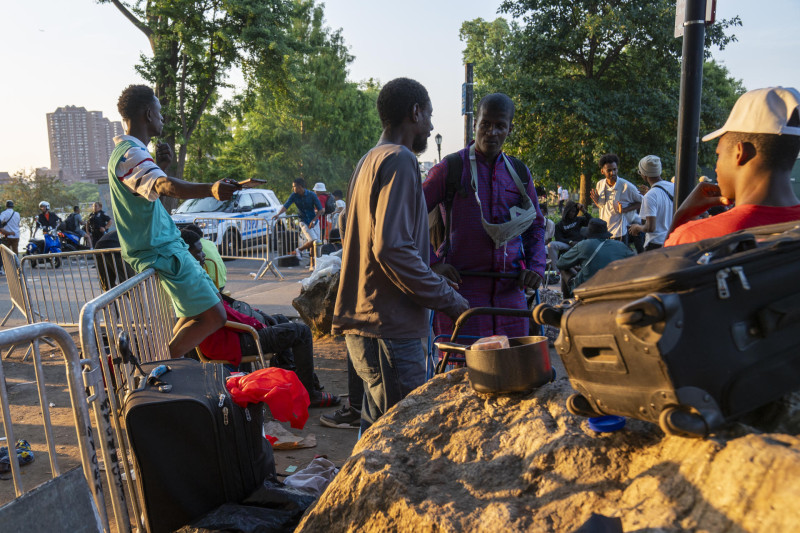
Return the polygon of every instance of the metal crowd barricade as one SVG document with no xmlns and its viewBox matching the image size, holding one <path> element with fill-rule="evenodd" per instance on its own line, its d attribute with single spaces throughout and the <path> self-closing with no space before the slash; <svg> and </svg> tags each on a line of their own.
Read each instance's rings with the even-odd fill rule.
<svg viewBox="0 0 800 533">
<path fill-rule="evenodd" d="M 42 490 L 51 491 L 52 498 L 42 498 L 50 501 L 84 503 L 68 509 L 36 509 L 38 513 L 52 513 L 54 523 L 58 523 L 61 531 L 71 519 L 77 522 L 95 520 L 97 530 L 110 531 L 97 461 L 92 429 L 84 387 L 91 381 L 91 372 L 83 371 L 79 353 L 70 335 L 60 326 L 49 323 L 37 323 L 0 331 L 0 349 L 13 345 L 32 343 L 34 356 L 33 361 L 52 479 L 61 477 L 51 420 L 50 410 L 45 387 L 44 374 L 38 342 L 46 338 L 54 340 L 66 360 L 66 375 L 74 418 L 83 473 L 93 501 L 81 501 L 76 491 L 61 490 L 65 487 L 75 489 L 67 481 L 62 485 L 46 484 Z M 9 449 L 10 464 L 15 492 L 18 499 L 25 494 L 20 474 L 20 469 L 14 451 L 15 439 L 5 375 L 0 360 L 0 407 L 2 411 L 4 429 Z M 9 510 L 13 500 L 3 509 L 4 520 L 9 520 L 8 514 L 18 519 L 31 511 L 14 512 Z M 9 530 L 30 530 L 30 524 L 16 524 L 4 522 L 3 527 Z M 117 520 L 118 531 L 130 531 L 126 513 Z M 109 471 L 116 467 L 116 458 L 107 457 L 105 465 Z M 73 476 L 70 471 L 63 476 Z M 83 516 L 82 511 L 93 516 Z"/>
<path fill-rule="evenodd" d="M 299 216 L 295 215 L 280 217 L 273 226 L 273 248 L 278 256 L 283 256 L 292 254 L 295 250 L 304 244 L 306 240 L 301 229 Z"/>
<path fill-rule="evenodd" d="M 2 254 L 10 290 L 13 307 L 0 324 L 2 327 L 16 308 L 24 315 L 28 323 L 49 322 L 66 327 L 77 327 L 80 310 L 85 303 L 101 294 L 110 287 L 129 278 L 134 272 L 122 259 L 119 248 L 24 256 L 20 259 L 9 249 L 3 246 Z M 6 357 L 14 350 L 11 346 Z M 23 358 L 29 357 L 30 349 Z"/>
<path fill-rule="evenodd" d="M 278 278 L 282 280 L 283 276 L 270 258 L 271 232 L 272 223 L 267 219 L 259 217 L 197 218 L 193 222 L 204 232 L 204 237 L 215 244 L 223 258 L 256 260 L 263 262 L 254 278 L 259 279 L 269 270 Z"/>
<path fill-rule="evenodd" d="M 9 248 L 4 245 L 0 245 L 0 256 L 2 260 L 2 265 L 6 273 L 6 278 L 9 289 L 12 307 L 0 323 L 0 328 L 6 323 L 15 310 L 19 311 L 25 317 L 29 317 L 29 304 L 27 298 L 27 293 L 21 278 L 21 265 L 18 256 Z"/>
<path fill-rule="evenodd" d="M 25 256 L 21 258 L 21 278 L 29 298 L 31 315 L 28 322 L 48 321 L 64 326 L 77 326 L 81 309 L 84 304 L 101 294 L 110 287 L 129 278 L 134 272 L 123 262 L 119 248 L 112 249 L 90 250 L 41 255 Z"/>
<path fill-rule="evenodd" d="M 140 531 L 144 531 L 140 494 L 131 474 L 131 465 L 127 462 L 130 446 L 119 415 L 124 392 L 132 387 L 128 383 L 132 369 L 130 364 L 122 362 L 116 342 L 122 332 L 127 334 L 132 352 L 140 362 L 170 359 L 168 344 L 171 338 L 175 317 L 170 297 L 163 290 L 154 269 L 148 269 L 90 301 L 82 308 L 80 316 L 80 338 L 84 356 L 96 378 L 89 385 L 92 389 L 93 408 L 98 424 L 103 424 L 103 437 L 100 441 L 102 455 L 106 465 L 111 464 L 120 456 L 125 464 L 128 499 L 135 522 Z M 118 467 L 113 471 L 107 468 L 106 474 L 111 492 L 112 503 L 118 523 L 127 520 L 126 499 Z M 109 387 L 114 384 L 113 394 L 106 394 L 98 368 Z M 114 362 L 115 372 L 109 367 L 107 359 Z"/>
</svg>

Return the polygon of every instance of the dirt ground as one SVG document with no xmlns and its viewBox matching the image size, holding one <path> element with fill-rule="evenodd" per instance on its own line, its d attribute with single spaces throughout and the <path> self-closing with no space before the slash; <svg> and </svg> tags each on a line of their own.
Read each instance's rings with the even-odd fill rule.
<svg viewBox="0 0 800 533">
<path fill-rule="evenodd" d="M 31 360 L 23 361 L 24 347 L 2 360 L 2 366 L 5 373 L 16 439 L 25 439 L 30 443 L 35 456 L 35 462 L 21 467 L 23 489 L 27 491 L 51 478 L 50 461 L 43 426 L 34 368 Z M 46 402 L 50 407 L 57 462 L 61 472 L 80 466 L 74 420 L 68 392 L 64 360 L 59 351 L 42 343 L 41 349 L 46 389 Z M 257 264 L 245 261 L 228 262 L 228 288 L 233 296 L 271 313 L 297 315 L 291 305 L 292 299 L 300 293 L 299 281 L 309 274 L 303 267 L 281 269 L 284 279 L 280 280 L 270 274 L 260 281 L 253 278 L 250 273 L 257 269 Z M 280 425 L 299 437 L 315 436 L 315 447 L 290 450 L 273 450 L 279 477 L 304 468 L 316 455 L 323 455 L 340 467 L 349 456 L 357 440 L 357 430 L 328 428 L 321 425 L 319 419 L 322 414 L 331 412 L 339 407 L 311 409 L 306 426 L 301 430 L 292 429 L 287 422 Z M 346 403 L 347 385 L 346 350 L 343 338 L 326 337 L 315 342 L 315 369 L 325 391 L 342 397 L 342 404 Z M 9 473 L 0 479 L 0 505 L 14 499 L 14 488 Z M 10 307 L 8 288 L 4 283 L 0 287 L 0 315 L 4 315 Z M 16 311 L 5 327 L 21 326 L 25 321 Z M 80 348 L 78 336 L 72 327 L 73 339 Z M 0 426 L 0 436 L 4 436 L 2 424 Z M 95 441 L 99 448 L 99 441 L 95 432 Z M 101 475 L 105 487 L 105 474 Z"/>
<path fill-rule="evenodd" d="M 30 360 L 22 362 L 24 349 L 19 349 L 2 362 L 8 388 L 15 438 L 28 440 L 35 455 L 35 462 L 21 467 L 23 489 L 27 491 L 51 478 L 50 460 L 42 420 L 34 366 Z M 62 472 L 80 466 L 80 462 L 73 416 L 68 392 L 64 362 L 59 350 L 42 345 L 42 357 L 46 389 L 46 402 L 53 405 L 50 410 L 58 466 Z M 287 422 L 280 424 L 294 434 L 302 437 L 315 436 L 316 447 L 291 450 L 273 450 L 278 476 L 286 476 L 294 469 L 301 470 L 317 455 L 324 455 L 340 467 L 348 458 L 357 439 L 357 430 L 328 428 L 321 425 L 319 419 L 321 414 L 331 412 L 337 408 L 318 408 L 309 410 L 309 418 L 303 430 L 292 429 Z M 347 393 L 346 349 L 343 340 L 329 337 L 315 343 L 315 367 L 324 390 L 338 395 Z M 14 499 L 15 495 L 10 472 L 0 480 L 0 505 Z"/>
</svg>

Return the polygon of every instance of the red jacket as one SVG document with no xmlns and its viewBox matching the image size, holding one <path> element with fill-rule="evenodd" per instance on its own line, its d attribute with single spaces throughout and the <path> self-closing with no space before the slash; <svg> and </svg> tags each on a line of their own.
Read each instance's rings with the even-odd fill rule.
<svg viewBox="0 0 800 533">
<path fill-rule="evenodd" d="M 232 328 L 224 327 L 209 335 L 206 339 L 200 343 L 199 347 L 202 352 L 208 359 L 217 360 L 225 360 L 236 366 L 240 364 L 242 356 L 241 350 L 240 339 L 240 334 L 249 334 Z M 254 318 L 242 314 L 230 307 L 224 300 L 223 302 L 227 315 L 227 321 L 235 322 L 245 324 L 251 326 L 257 330 L 263 329 L 265 325 Z"/>
</svg>

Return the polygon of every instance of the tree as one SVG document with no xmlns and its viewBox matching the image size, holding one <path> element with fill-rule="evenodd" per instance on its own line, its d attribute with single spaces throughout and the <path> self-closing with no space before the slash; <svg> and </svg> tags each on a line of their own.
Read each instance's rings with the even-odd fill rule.
<svg viewBox="0 0 800 533">
<path fill-rule="evenodd" d="M 53 208 L 78 204 L 78 197 L 71 193 L 66 185 L 59 178 L 41 171 L 31 169 L 17 171 L 13 175 L 10 183 L 3 185 L 0 189 L 0 197 L 13 200 L 15 205 L 15 210 L 19 212 L 21 217 L 20 224 L 28 229 L 29 234 L 32 235 L 35 228 L 35 217 L 40 213 L 38 205 L 41 201 L 48 201 Z"/>
<path fill-rule="evenodd" d="M 267 179 L 267 186 L 283 197 L 289 193 L 293 178 L 303 177 L 311 188 L 316 181 L 325 182 L 329 191 L 339 188 L 344 189 L 358 159 L 374 144 L 381 131 L 375 104 L 379 87 L 373 81 L 358 84 L 347 81 L 347 65 L 352 61 L 340 32 L 324 27 L 324 9 L 312 0 L 297 0 L 286 37 L 298 43 L 293 52 L 285 56 L 280 68 L 283 84 L 279 86 L 258 78 L 252 80 L 247 90 L 231 101 L 223 103 L 213 116 L 204 117 L 197 134 L 200 141 L 187 161 L 187 174 L 193 178 L 203 175 L 208 179 L 257 177 Z"/>
<path fill-rule="evenodd" d="M 287 0 L 99 0 L 98 3 L 111 3 L 138 29 L 148 38 L 152 53 L 151 57 L 142 56 L 137 70 L 145 79 L 154 84 L 156 95 L 161 102 L 166 121 L 163 139 L 177 148 L 177 159 L 172 175 L 182 179 L 186 159 L 193 136 L 210 105 L 217 98 L 218 89 L 223 86 L 232 66 L 240 66 L 247 77 L 265 79 L 273 75 L 282 63 L 283 57 L 289 50 L 283 28 L 287 25 L 292 3 Z M 281 78 L 276 76 L 275 83 L 280 84 Z"/>
<path fill-rule="evenodd" d="M 560 182 L 573 188 L 580 183 L 581 201 L 586 202 L 597 160 L 602 153 L 613 151 L 621 157 L 620 173 L 624 175 L 634 175 L 638 158 L 653 152 L 661 156 L 667 168 L 673 165 L 679 94 L 681 41 L 673 38 L 674 4 L 671 0 L 640 2 L 629 0 L 505 0 L 499 8 L 522 22 L 509 24 L 501 19 L 490 23 L 480 19 L 463 24 L 460 37 L 466 41 L 465 61 L 473 61 L 480 95 L 496 89 L 507 93 L 518 103 L 514 134 L 509 141 L 509 150 L 527 161 L 535 176 L 550 185 Z M 734 38 L 725 34 L 724 29 L 739 23 L 738 19 L 720 22 L 708 30 L 706 45 L 714 44 L 722 48 Z M 720 109 L 707 105 L 702 120 L 716 123 Z M 736 85 L 717 64 L 713 75 Z M 719 84 L 711 84 L 712 90 L 720 90 Z"/>
<path fill-rule="evenodd" d="M 76 182 L 66 187 L 67 194 L 75 198 L 79 199 L 79 202 L 84 204 L 99 201 L 99 190 L 97 185 L 93 183 L 83 182 Z"/>
</svg>

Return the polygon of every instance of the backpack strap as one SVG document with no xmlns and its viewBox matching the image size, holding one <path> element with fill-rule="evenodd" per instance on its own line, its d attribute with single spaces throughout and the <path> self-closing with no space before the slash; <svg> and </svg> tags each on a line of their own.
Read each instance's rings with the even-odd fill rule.
<svg viewBox="0 0 800 533">
<path fill-rule="evenodd" d="M 526 188 L 529 181 L 529 176 L 527 166 L 520 160 L 512 156 L 506 154 L 506 157 L 511 161 L 512 165 L 520 178 L 523 184 Z"/>
<path fill-rule="evenodd" d="M 587 268 L 588 266 L 606 242 L 608 242 L 607 240 L 603 240 L 595 249 L 591 255 L 588 259 L 581 267 L 583 269 Z"/>
<path fill-rule="evenodd" d="M 445 210 L 445 230 L 443 256 L 447 256 L 450 251 L 450 237 L 452 213 L 452 206 L 457 192 L 462 198 L 467 196 L 467 193 L 461 182 L 463 167 L 463 162 L 461 156 L 456 152 L 445 157 L 448 166 L 448 170 L 445 182 L 445 198 L 444 202 Z"/>
<path fill-rule="evenodd" d="M 654 187 L 652 188 L 656 188 L 660 190 L 661 190 L 668 196 L 670 200 L 674 202 L 674 199 L 672 195 L 665 189 L 661 187 L 660 188 L 657 184 L 652 186 Z"/>
</svg>

